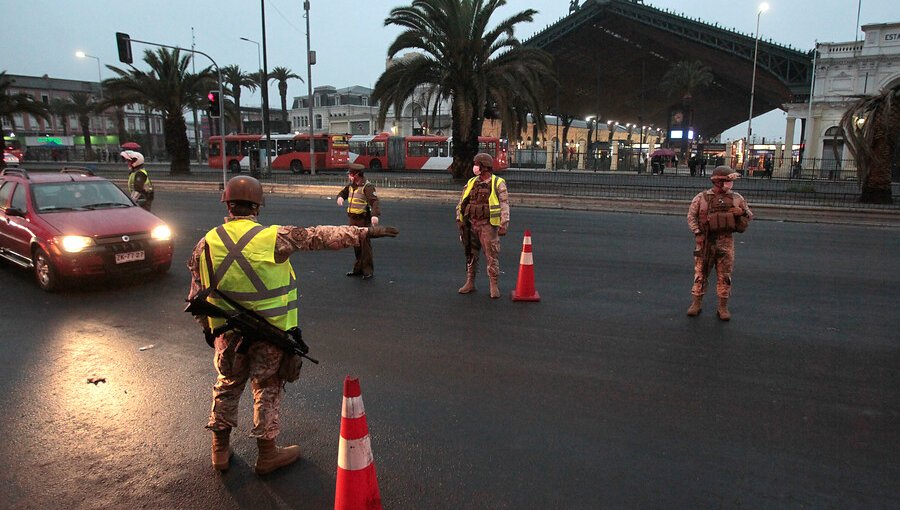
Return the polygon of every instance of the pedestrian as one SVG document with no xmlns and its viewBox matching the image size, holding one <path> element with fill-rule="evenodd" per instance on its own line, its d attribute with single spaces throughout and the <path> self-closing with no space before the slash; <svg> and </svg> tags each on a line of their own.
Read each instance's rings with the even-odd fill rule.
<svg viewBox="0 0 900 510">
<path fill-rule="evenodd" d="M 241 305 L 258 313 L 280 330 L 287 331 L 298 326 L 298 292 L 295 274 L 288 258 L 296 251 L 339 249 L 358 245 L 370 237 L 397 236 L 398 230 L 392 227 L 319 226 L 311 227 L 281 226 L 264 226 L 258 223 L 259 208 L 265 204 L 261 184 L 253 177 L 242 175 L 228 180 L 220 200 L 227 205 L 228 215 L 224 224 L 212 229 L 197 243 L 187 264 L 192 278 L 188 300 L 192 299 L 205 289 L 212 288 L 225 292 Z M 292 463 L 300 457 L 299 446 L 278 447 L 275 443 L 280 430 L 279 414 L 286 380 L 295 380 L 300 367 L 279 348 L 265 341 L 253 341 L 247 348 L 241 330 L 230 330 L 212 339 L 212 331 L 223 324 L 221 319 L 198 317 L 210 344 L 215 348 L 214 363 L 218 376 L 213 388 L 212 406 L 206 428 L 212 431 L 212 466 L 221 472 L 229 468 L 231 430 L 237 426 L 238 405 L 248 378 L 251 382 L 254 403 L 253 426 L 249 435 L 257 439 L 258 455 L 254 470 L 261 475 Z M 214 294 L 206 300 L 222 308 L 231 308 Z"/>
<path fill-rule="evenodd" d="M 123 160 L 127 162 L 129 169 L 129 173 L 127 186 L 129 195 L 145 210 L 150 211 L 154 197 L 153 187 L 147 171 L 144 167 L 144 156 L 139 152 L 130 150 L 126 150 L 119 153 Z"/>
<path fill-rule="evenodd" d="M 696 175 L 697 163 L 697 157 L 692 155 L 689 159 L 688 162 L 689 171 L 691 176 L 695 176 Z"/>
<path fill-rule="evenodd" d="M 364 173 L 364 166 L 359 164 L 351 164 L 348 173 L 349 183 L 338 193 L 337 204 L 342 207 L 347 200 L 348 225 L 360 227 L 377 226 L 379 222 L 380 212 L 380 205 L 374 184 L 366 180 Z M 352 271 L 348 272 L 346 276 L 361 276 L 364 281 L 370 279 L 374 276 L 373 255 L 370 239 L 366 238 L 359 246 L 354 248 L 356 258 Z"/>
<path fill-rule="evenodd" d="M 718 297 L 717 316 L 724 321 L 730 320 L 730 313 L 727 306 L 731 291 L 731 276 L 735 257 L 733 232 L 744 232 L 753 216 L 751 209 L 744 198 L 738 193 L 732 191 L 733 181 L 740 176 L 728 166 L 719 166 L 714 169 L 710 178 L 713 184 L 711 188 L 696 195 L 691 202 L 687 217 L 688 226 L 695 235 L 695 247 L 694 282 L 691 290 L 693 301 L 687 312 L 688 316 L 697 316 L 700 312 L 710 270 L 715 264 L 717 277 L 716 289 Z"/>
<path fill-rule="evenodd" d="M 705 155 L 701 155 L 699 163 L 700 167 L 700 175 L 702 176 L 706 176 L 706 170 L 707 160 Z"/>
<path fill-rule="evenodd" d="M 768 179 L 771 179 L 772 175 L 773 167 L 773 161 L 772 159 L 767 157 L 764 162 L 764 166 L 765 174 Z"/>
<path fill-rule="evenodd" d="M 500 297 L 498 282 L 499 266 L 500 237 L 506 234 L 509 221 L 508 191 L 505 181 L 492 173 L 493 159 L 491 155 L 479 152 L 474 159 L 473 170 L 474 176 L 467 183 L 456 209 L 458 226 L 466 257 L 467 281 L 458 291 L 461 295 L 475 291 L 474 279 L 477 271 L 479 253 L 483 248 L 485 256 L 490 288 L 490 298 L 495 299 Z"/>
</svg>

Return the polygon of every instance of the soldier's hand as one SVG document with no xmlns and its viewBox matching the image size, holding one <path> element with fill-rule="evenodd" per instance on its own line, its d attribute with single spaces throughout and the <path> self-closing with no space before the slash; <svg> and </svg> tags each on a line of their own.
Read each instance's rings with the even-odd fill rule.
<svg viewBox="0 0 900 510">
<path fill-rule="evenodd" d="M 500 236 L 505 236 L 507 232 L 507 227 L 504 227 L 503 226 L 499 227 L 498 235 Z"/>
<path fill-rule="evenodd" d="M 377 226 L 379 224 L 379 220 L 378 216 L 372 216 L 371 218 L 371 222 L 373 226 Z"/>
<path fill-rule="evenodd" d="M 368 228 L 368 235 L 370 238 L 391 237 L 395 237 L 399 234 L 399 230 L 397 228 L 389 226 L 372 226 Z"/>
<path fill-rule="evenodd" d="M 728 211 L 732 214 L 736 216 L 742 216 L 744 213 L 743 209 L 739 207 L 733 207 Z"/>
<path fill-rule="evenodd" d="M 339 206 L 343 206 L 344 202 L 344 200 L 342 197 L 338 197 L 337 200 L 337 205 Z"/>
</svg>

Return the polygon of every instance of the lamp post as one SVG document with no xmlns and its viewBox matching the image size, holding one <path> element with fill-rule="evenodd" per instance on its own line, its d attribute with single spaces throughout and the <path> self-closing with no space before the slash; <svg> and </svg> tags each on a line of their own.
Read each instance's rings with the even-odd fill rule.
<svg viewBox="0 0 900 510">
<path fill-rule="evenodd" d="M 102 82 L 101 69 L 101 63 L 99 57 L 87 54 L 82 51 L 77 51 L 74 55 L 78 58 L 91 58 L 97 60 L 98 76 L 98 84 L 100 92 L 100 98 L 103 98 Z"/>
<path fill-rule="evenodd" d="M 755 42 L 752 77 L 751 83 L 750 106 L 748 121 L 746 148 L 745 146 L 746 155 L 744 159 L 744 171 L 749 172 L 750 142 L 752 132 L 753 104 L 754 100 L 756 72 L 759 40 L 759 29 L 761 14 L 767 11 L 769 7 L 768 3 L 763 2 L 759 7 L 757 15 Z"/>
<path fill-rule="evenodd" d="M 311 74 L 311 66 L 315 63 L 314 59 L 314 55 L 310 48 L 310 18 L 309 16 L 310 4 L 309 0 L 305 0 L 303 6 L 305 12 L 304 16 L 306 20 L 307 65 L 308 102 L 309 128 L 309 140 L 310 162 L 310 175 L 316 175 L 315 165 L 314 140 L 313 98 L 313 92 Z"/>
<path fill-rule="evenodd" d="M 263 72 L 260 43 L 245 37 L 240 37 L 241 40 L 255 44 L 258 50 L 258 73 L 260 81 L 260 89 L 262 94 L 266 87 L 265 87 L 267 79 Z M 267 133 L 266 128 L 266 117 L 261 110 L 261 127 L 262 133 Z M 268 141 L 266 150 L 267 156 L 267 165 L 270 163 L 269 159 L 270 159 L 268 147 Z M 269 172 L 269 167 L 267 166 L 265 170 L 268 175 Z"/>
</svg>

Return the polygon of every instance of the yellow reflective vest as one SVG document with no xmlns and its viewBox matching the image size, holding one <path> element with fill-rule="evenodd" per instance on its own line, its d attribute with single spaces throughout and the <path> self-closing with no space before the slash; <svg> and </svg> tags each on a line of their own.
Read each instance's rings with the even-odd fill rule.
<svg viewBox="0 0 900 510">
<path fill-rule="evenodd" d="M 506 182 L 501 178 L 498 177 L 492 173 L 491 178 L 491 191 L 489 199 L 490 222 L 492 226 L 500 227 L 501 223 L 501 208 L 499 198 L 497 194 L 497 187 L 499 183 Z M 461 203 L 468 197 L 475 184 L 480 177 L 475 175 L 468 182 L 463 195 Z M 459 222 L 464 221 L 463 215 L 464 211 L 460 208 Z"/>
<path fill-rule="evenodd" d="M 298 294 L 295 275 L 290 262 L 277 263 L 274 258 L 275 245 L 278 226 L 265 227 L 251 220 L 240 219 L 228 222 L 209 231 L 205 236 L 217 288 L 225 292 L 243 306 L 253 310 L 280 329 L 285 331 L 298 325 Z M 207 288 L 211 285 L 210 270 L 205 258 L 200 265 L 201 283 Z M 211 295 L 207 301 L 223 309 L 233 309 L 225 301 Z M 224 324 L 224 319 L 209 318 L 209 325 L 212 330 Z"/>
<path fill-rule="evenodd" d="M 349 194 L 347 202 L 348 206 L 346 211 L 350 214 L 365 214 L 368 203 L 363 189 L 369 184 L 368 180 L 366 183 L 355 188 L 351 186 L 348 187 Z"/>
<path fill-rule="evenodd" d="M 152 183 L 151 183 L 148 172 L 143 167 L 134 171 L 129 174 L 128 185 L 127 183 L 129 194 L 135 191 L 134 183 L 137 173 L 143 173 L 145 177 L 144 192 L 149 193 L 153 191 Z"/>
</svg>

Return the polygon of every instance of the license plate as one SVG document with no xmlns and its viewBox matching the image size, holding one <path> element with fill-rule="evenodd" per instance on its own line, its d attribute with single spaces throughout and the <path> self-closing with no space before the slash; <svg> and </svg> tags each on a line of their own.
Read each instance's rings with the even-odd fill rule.
<svg viewBox="0 0 900 510">
<path fill-rule="evenodd" d="M 115 254 L 115 260 L 116 264 L 119 264 L 131 262 L 144 260 L 145 256 L 145 252 L 143 250 L 139 251 L 120 253 Z"/>
</svg>

